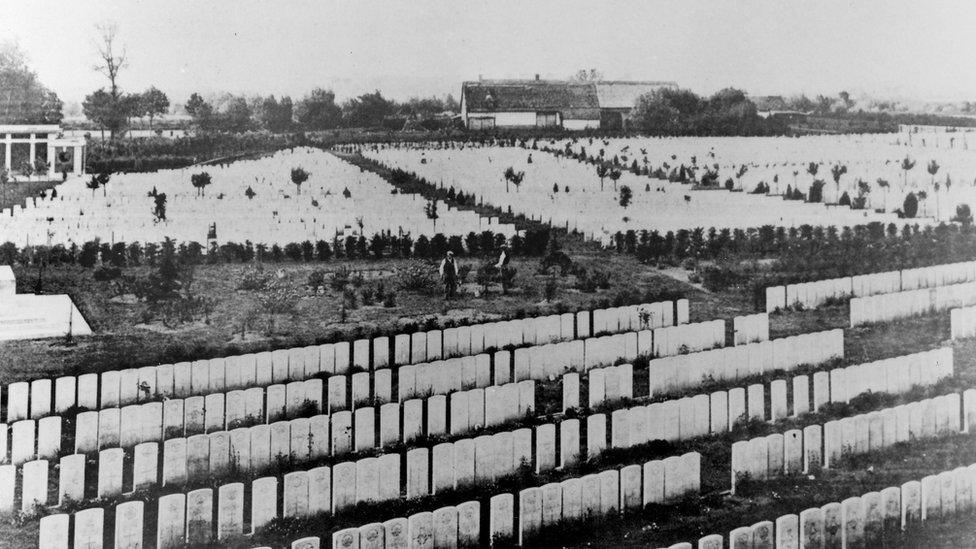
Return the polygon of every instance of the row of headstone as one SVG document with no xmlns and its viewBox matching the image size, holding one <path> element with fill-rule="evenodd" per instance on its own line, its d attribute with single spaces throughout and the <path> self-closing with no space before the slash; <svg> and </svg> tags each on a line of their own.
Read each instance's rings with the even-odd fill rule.
<svg viewBox="0 0 976 549">
<path fill-rule="evenodd" d="M 544 535 L 546 529 L 574 522 L 639 510 L 650 504 L 659 504 L 700 491 L 701 455 L 693 452 L 678 456 L 604 471 L 522 490 L 516 494 L 502 494 L 493 496 L 490 501 L 488 521 L 492 543 L 503 543 L 515 540 L 521 547 L 531 547 L 533 538 Z"/>
<path fill-rule="evenodd" d="M 657 440 L 675 441 L 727 432 L 746 420 L 779 420 L 816 411 L 829 402 L 849 402 L 851 398 L 869 391 L 876 392 L 901 393 L 917 386 L 930 386 L 952 375 L 952 348 L 942 348 L 916 354 L 814 373 L 812 377 L 804 375 L 770 381 L 768 385 L 758 384 L 718 391 L 614 410 L 610 413 L 609 437 L 613 447 L 627 448 Z M 972 390 L 972 405 L 967 405 L 967 392 L 963 394 L 964 416 L 971 412 L 976 423 L 976 390 Z M 606 423 L 607 414 L 593 414 L 587 427 Z"/>
<path fill-rule="evenodd" d="M 86 453 L 109 447 L 131 447 L 143 442 L 158 441 L 198 434 L 237 430 L 241 427 L 282 422 L 289 418 L 310 417 L 313 423 L 322 425 L 327 439 L 329 424 L 341 431 L 344 426 L 368 422 L 380 426 L 379 446 L 409 441 L 418 437 L 462 433 L 486 425 L 498 425 L 530 413 L 535 408 L 535 389 L 533 380 L 453 393 L 450 406 L 445 395 L 383 404 L 379 406 L 360 406 L 353 411 L 335 410 L 330 414 L 308 416 L 321 410 L 321 380 L 315 379 L 286 386 L 270 386 L 266 394 L 259 388 L 222 394 L 177 399 L 78 414 L 75 423 L 75 452 Z M 317 394 L 313 398 L 304 393 L 310 383 Z M 0 445 L 0 457 L 6 457 L 6 445 Z M 15 438 L 15 454 L 30 457 L 26 452 L 18 452 Z M 55 417 L 41 419 L 41 424 L 61 418 Z M 292 386 L 297 386 L 294 398 L 291 393 Z"/>
<path fill-rule="evenodd" d="M 774 521 L 765 521 L 731 530 L 726 546 L 721 535 L 711 535 L 700 538 L 697 547 L 701 549 L 713 549 L 749 547 L 774 547 L 788 549 L 832 547 L 878 547 L 887 545 L 926 521 L 949 520 L 958 516 L 966 516 L 976 511 L 976 464 L 924 477 L 921 481 L 909 481 L 899 486 L 891 487 L 805 510 L 797 514 L 782 515 Z"/>
<path fill-rule="evenodd" d="M 789 371 L 805 364 L 817 364 L 844 356 L 844 334 L 842 329 L 805 334 L 718 349 L 654 359 L 649 362 L 650 395 L 654 395 L 696 387 L 707 381 L 733 381 L 775 370 Z"/>
<path fill-rule="evenodd" d="M 852 327 L 875 322 L 882 322 L 943 311 L 948 309 L 976 305 L 976 283 L 966 283 L 925 289 L 905 291 L 850 299 L 850 323 Z"/>
<path fill-rule="evenodd" d="M 734 341 L 734 345 L 741 345 L 760 342 L 769 340 L 769 322 L 768 313 L 759 313 L 751 315 L 739 316 L 733 319 Z"/>
<path fill-rule="evenodd" d="M 889 447 L 899 442 L 926 439 L 958 433 L 962 430 L 960 422 L 961 397 L 955 393 L 827 422 L 823 426 L 811 425 L 803 428 L 732 443 L 731 483 L 732 493 L 743 480 L 764 481 L 777 476 L 815 473 L 821 467 L 835 467 L 838 461 L 848 456 L 857 455 Z"/>
<path fill-rule="evenodd" d="M 534 468 L 537 472 L 548 471 L 579 459 L 581 434 L 579 419 L 561 422 L 558 442 L 555 424 L 545 424 L 450 442 L 336 464 L 329 470 L 337 480 L 330 500 L 331 509 L 339 509 L 369 500 L 386 501 L 399 499 L 403 493 L 410 499 L 513 475 L 521 467 Z M 122 494 L 124 485 L 134 490 L 158 485 L 179 487 L 187 483 L 237 474 L 257 474 L 283 462 L 297 467 L 328 455 L 328 424 L 313 424 L 305 418 L 270 425 L 165 441 L 160 455 L 158 443 L 140 443 L 132 453 L 131 464 L 121 448 L 101 450 L 97 463 L 98 491 L 94 494 L 85 492 L 85 456 L 80 454 L 62 458 L 57 486 L 62 501 L 67 498 L 77 501 L 92 497 L 112 497 Z M 333 426 L 332 447 L 367 449 L 367 443 L 358 440 L 362 431 L 372 434 L 372 423 L 356 423 L 357 433 Z M 15 465 L 0 466 L 0 490 L 13 506 L 15 494 L 23 492 L 25 498 L 34 493 L 29 482 L 17 490 Z M 371 482 L 357 484 L 356 477 L 371 476 L 378 469 L 385 479 L 378 493 Z M 43 461 L 44 497 L 41 503 L 46 504 L 48 461 Z M 305 472 L 293 471 L 283 477 L 287 492 L 288 478 Z M 25 478 L 35 478 L 27 472 L 35 470 L 32 461 L 25 469 Z M 405 485 L 401 486 L 401 461 L 405 467 Z"/>
<path fill-rule="evenodd" d="M 633 367 L 630 363 L 600 368 L 594 368 L 587 373 L 587 390 L 586 401 L 588 409 L 593 409 L 604 404 L 612 404 L 622 400 L 628 400 L 634 397 L 633 384 Z M 580 406 L 581 398 L 580 373 L 569 373 L 564 375 L 562 379 L 563 387 L 563 411 Z"/>
<path fill-rule="evenodd" d="M 831 421 L 824 424 L 824 465 L 830 467 L 849 454 L 858 454 L 889 447 L 897 443 L 918 439 L 931 439 L 961 432 L 962 426 L 960 417 L 961 395 L 953 393 L 856 416 Z"/>
<path fill-rule="evenodd" d="M 652 356 L 657 357 L 670 356 L 724 347 L 726 342 L 725 320 L 714 320 L 704 322 L 653 329 Z"/>
<path fill-rule="evenodd" d="M 951 330 L 951 336 L 953 340 L 958 339 L 976 337 L 976 307 L 965 307 L 950 310 Z"/>
<path fill-rule="evenodd" d="M 230 473 L 255 473 L 279 462 L 302 463 L 328 456 L 337 456 L 410 442 L 419 437 L 455 435 L 478 429 L 486 425 L 499 425 L 530 413 L 534 406 L 534 381 L 488 389 L 488 407 L 485 401 L 485 391 L 479 390 L 454 394 L 449 407 L 444 396 L 433 397 L 426 402 L 409 400 L 405 406 L 387 404 L 378 411 L 368 407 L 352 413 L 347 411 L 244 428 L 168 439 L 162 447 L 155 442 L 137 442 L 132 452 L 131 483 L 133 487 L 180 484 Z M 61 459 L 60 493 L 69 492 L 72 499 L 84 499 L 84 454 L 75 454 Z M 122 448 L 101 448 L 98 469 L 100 477 L 118 468 L 118 478 L 110 483 L 122 490 Z M 92 425 L 81 424 L 78 440 L 81 444 L 96 443 L 100 439 L 83 432 Z M 60 443 L 59 435 L 45 430 L 42 445 L 49 435 Z M 33 420 L 25 420 L 14 425 L 32 426 Z M 82 467 L 74 467 L 76 456 L 81 458 Z M 41 419 L 42 425 L 59 417 Z M 18 493 L 11 484 L 10 497 Z M 18 426 L 15 442 L 22 437 Z M 99 491 L 98 496 L 117 495 Z M 159 423 L 155 421 L 155 432 L 159 433 Z M 46 456 L 53 458 L 56 452 L 49 452 Z"/>
<path fill-rule="evenodd" d="M 52 413 L 62 413 L 74 407 L 92 410 L 126 405 L 164 398 L 179 398 L 308 379 L 319 374 L 347 374 L 355 369 L 378 370 L 394 365 L 418 364 L 453 357 L 478 355 L 489 349 L 509 346 L 542 345 L 557 341 L 569 341 L 591 337 L 591 315 L 600 317 L 602 332 L 634 331 L 674 325 L 679 320 L 687 323 L 688 300 L 680 300 L 584 311 L 428 331 L 296 348 L 108 372 L 13 383 L 7 387 L 6 422 L 43 417 Z"/>
<path fill-rule="evenodd" d="M 246 498 L 244 483 L 235 483 L 162 496 L 159 500 L 155 529 L 143 514 L 143 501 L 131 501 L 116 505 L 116 520 L 125 520 L 130 524 L 115 526 L 114 547 L 141 546 L 142 540 L 156 530 L 155 545 L 160 548 L 181 547 L 185 544 L 204 544 L 244 534 L 249 523 L 251 533 L 277 517 L 308 517 L 325 512 L 333 513 L 352 508 L 357 504 L 400 498 L 400 460 L 382 456 L 303 471 L 287 473 L 282 478 L 268 477 L 256 479 L 250 485 L 250 498 Z M 591 479 L 598 479 L 596 493 L 602 513 L 638 507 L 700 490 L 700 457 L 696 452 L 663 460 L 575 479 L 581 503 L 592 497 Z M 443 508 L 427 514 L 435 520 L 425 535 L 443 540 L 447 547 L 460 543 L 476 546 L 480 541 L 481 511 L 475 503 L 451 508 L 453 516 Z M 74 547 L 101 546 L 103 509 L 75 512 Z M 41 529 L 40 548 L 69 548 L 69 515 L 63 514 L 47 520 Z M 429 463 L 426 450 L 415 459 L 407 458 L 407 497 L 420 497 L 420 492 L 412 496 L 410 492 L 422 489 L 427 484 Z M 374 524 L 343 530 L 333 538 L 342 547 L 358 547 L 363 528 L 374 533 L 364 536 L 371 541 L 404 532 L 377 530 Z M 497 440 L 483 445 L 497 461 Z M 251 500 L 251 521 L 245 522 L 244 499 Z M 437 485 L 436 472 L 433 491 L 454 488 Z M 500 524 L 501 515 L 493 514 L 490 523 Z M 590 513 L 584 505 L 580 517 Z M 526 509 L 520 505 L 518 512 L 522 517 Z M 560 518 L 573 518 L 561 511 Z"/>
<path fill-rule="evenodd" d="M 470 501 L 454 506 L 443 507 L 436 510 L 417 513 L 404 518 L 394 518 L 381 523 L 371 523 L 355 528 L 347 528 L 334 533 L 332 537 L 332 549 L 374 549 L 419 547 L 454 548 L 462 549 L 481 547 L 481 504 L 477 501 Z"/>
<path fill-rule="evenodd" d="M 43 418 L 39 420 L 24 420 L 18 421 L 9 426 L 5 424 L 0 424 L 0 464 L 9 463 L 17 465 L 37 458 L 48 459 L 58 456 L 62 450 L 62 419 L 56 416 Z"/>
<path fill-rule="evenodd" d="M 831 299 L 845 299 L 853 297 L 863 297 L 958 284 L 976 281 L 976 262 L 957 263 L 855 276 L 766 288 L 766 312 L 800 306 L 807 309 L 819 307 Z"/>
<path fill-rule="evenodd" d="M 857 396 L 867 392 L 896 394 L 906 392 L 914 386 L 930 386 L 954 375 L 953 354 L 953 347 L 943 347 L 935 349 L 847 367 L 829 370 L 829 390 L 825 387 L 818 387 L 818 380 L 815 375 L 815 394 L 829 394 L 829 402 L 845 403 Z"/>
</svg>

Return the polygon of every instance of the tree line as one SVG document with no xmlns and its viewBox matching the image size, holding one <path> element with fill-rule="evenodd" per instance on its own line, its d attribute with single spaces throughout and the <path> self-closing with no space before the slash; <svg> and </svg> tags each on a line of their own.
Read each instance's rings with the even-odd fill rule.
<svg viewBox="0 0 976 549">
<path fill-rule="evenodd" d="M 916 224 L 895 225 L 877 222 L 849 227 L 803 225 L 799 227 L 765 226 L 748 229 L 693 228 L 661 233 L 657 231 L 635 231 L 619 232 L 614 235 L 613 247 L 617 252 L 634 255 L 642 262 L 664 264 L 681 264 L 696 269 L 696 275 L 708 290 L 718 291 L 737 286 L 750 287 L 757 306 L 762 305 L 765 287 L 972 260 L 976 258 L 976 230 L 970 218 L 961 223 L 920 226 Z M 774 260 L 760 264 L 758 260 Z"/>
<path fill-rule="evenodd" d="M 438 233 L 430 237 L 377 233 L 368 238 L 361 236 L 336 237 L 330 241 L 322 240 L 269 245 L 247 241 L 243 243 L 227 242 L 222 244 L 212 241 L 205 245 L 194 241 L 180 243 L 176 248 L 180 261 L 195 263 L 235 263 L 292 261 L 297 262 L 321 262 L 335 260 L 400 258 L 433 259 L 442 258 L 449 250 L 460 256 L 485 256 L 495 254 L 506 244 L 510 254 L 525 256 L 541 256 L 546 252 L 550 237 L 549 229 L 529 229 L 524 236 L 516 235 L 509 238 L 502 234 L 489 231 L 464 235 L 446 235 Z M 0 244 L 0 264 L 39 265 L 77 265 L 84 268 L 109 267 L 121 268 L 156 264 L 161 252 L 161 245 L 157 243 L 145 243 L 105 242 L 94 240 L 78 244 L 45 246 L 35 245 L 19 247 L 10 241 Z"/>
</svg>

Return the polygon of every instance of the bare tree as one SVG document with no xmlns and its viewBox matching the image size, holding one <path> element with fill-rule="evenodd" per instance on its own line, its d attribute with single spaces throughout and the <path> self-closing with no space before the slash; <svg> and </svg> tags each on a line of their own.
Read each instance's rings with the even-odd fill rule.
<svg viewBox="0 0 976 549">
<path fill-rule="evenodd" d="M 106 21 L 96 25 L 99 36 L 95 43 L 95 47 L 102 62 L 93 67 L 96 72 L 100 72 L 110 80 L 110 93 L 113 99 L 118 100 L 120 96 L 120 92 L 118 84 L 118 76 L 121 70 L 128 67 L 125 47 L 117 44 L 118 25 L 114 22 Z"/>
</svg>

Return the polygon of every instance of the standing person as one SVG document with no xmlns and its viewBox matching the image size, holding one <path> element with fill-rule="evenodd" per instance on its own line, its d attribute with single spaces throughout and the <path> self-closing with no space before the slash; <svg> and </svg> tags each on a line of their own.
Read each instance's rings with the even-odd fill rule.
<svg viewBox="0 0 976 549">
<path fill-rule="evenodd" d="M 441 262 L 439 270 L 442 281 L 445 287 L 445 299 L 449 300 L 456 298 L 456 291 L 458 271 L 458 267 L 452 251 L 448 251 L 445 258 Z"/>
<path fill-rule="evenodd" d="M 508 265 L 510 259 L 508 245 L 502 245 L 498 261 L 495 266 L 499 271 Z"/>
</svg>

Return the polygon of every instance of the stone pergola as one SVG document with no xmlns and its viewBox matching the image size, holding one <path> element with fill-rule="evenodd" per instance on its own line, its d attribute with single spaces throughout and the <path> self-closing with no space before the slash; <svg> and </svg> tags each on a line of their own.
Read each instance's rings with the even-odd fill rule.
<svg viewBox="0 0 976 549">
<path fill-rule="evenodd" d="M 11 125 L 0 124 L 0 142 L 3 146 L 3 154 L 0 158 L 0 169 L 4 169 L 13 174 L 22 173 L 20 162 L 15 165 L 15 160 L 28 160 L 35 161 L 40 158 L 48 163 L 47 173 L 43 177 L 54 177 L 58 174 L 64 172 L 74 175 L 84 174 L 84 149 L 86 144 L 84 138 L 66 138 L 61 136 L 61 129 L 59 125 L 43 124 Z M 26 145 L 27 155 L 25 159 L 17 159 L 13 153 L 15 145 L 22 147 Z"/>
</svg>

